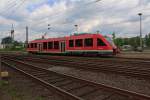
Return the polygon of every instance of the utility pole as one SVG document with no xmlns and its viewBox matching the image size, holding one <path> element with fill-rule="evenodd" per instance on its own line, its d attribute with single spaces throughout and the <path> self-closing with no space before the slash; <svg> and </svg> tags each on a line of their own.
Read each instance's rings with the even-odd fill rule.
<svg viewBox="0 0 150 100">
<path fill-rule="evenodd" d="M 28 26 L 26 26 L 26 40 L 25 45 L 27 50 L 28 44 Z"/>
<path fill-rule="evenodd" d="M 2 58 L 0 54 L 0 82 L 2 79 L 1 73 L 2 71 Z"/>
<path fill-rule="evenodd" d="M 142 34 L 142 13 L 138 13 L 138 14 L 140 17 L 140 43 L 141 51 L 143 51 L 143 47 Z"/>
<path fill-rule="evenodd" d="M 14 42 L 14 34 L 15 30 L 14 32 L 14 27 L 12 23 L 11 33 L 12 43 Z"/>
<path fill-rule="evenodd" d="M 0 82 L 2 79 L 2 55 L 0 55 Z"/>
</svg>

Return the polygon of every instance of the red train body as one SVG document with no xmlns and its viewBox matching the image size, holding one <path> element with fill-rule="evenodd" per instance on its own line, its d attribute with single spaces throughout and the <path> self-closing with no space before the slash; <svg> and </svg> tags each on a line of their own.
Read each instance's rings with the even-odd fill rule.
<svg viewBox="0 0 150 100">
<path fill-rule="evenodd" d="M 34 40 L 30 42 L 29 42 L 28 46 L 27 51 L 31 53 L 52 53 L 75 54 L 89 54 L 110 55 L 116 54 L 116 47 L 113 43 L 113 42 L 108 40 L 103 36 L 100 34 L 77 34 L 79 35 L 74 35 L 65 37 L 57 38 L 52 38 L 46 39 Z"/>
</svg>

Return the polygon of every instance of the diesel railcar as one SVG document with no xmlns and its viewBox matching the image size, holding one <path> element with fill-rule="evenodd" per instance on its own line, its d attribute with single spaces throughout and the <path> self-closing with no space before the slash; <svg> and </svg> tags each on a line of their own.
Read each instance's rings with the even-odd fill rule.
<svg viewBox="0 0 150 100">
<path fill-rule="evenodd" d="M 87 34 L 78 34 L 64 37 L 56 38 L 41 39 L 35 40 L 29 42 L 28 45 L 27 51 L 30 53 L 42 53 L 63 54 L 71 54 L 69 55 L 78 54 L 88 54 L 105 55 L 112 55 L 116 54 L 116 47 L 112 40 L 110 38 L 102 36 L 101 34 L 91 34 L 85 33 Z"/>
</svg>

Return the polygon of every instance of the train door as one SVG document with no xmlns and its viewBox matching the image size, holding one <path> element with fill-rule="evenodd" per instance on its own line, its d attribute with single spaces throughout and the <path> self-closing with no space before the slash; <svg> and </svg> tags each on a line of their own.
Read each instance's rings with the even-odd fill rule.
<svg viewBox="0 0 150 100">
<path fill-rule="evenodd" d="M 38 51 L 41 52 L 42 52 L 43 47 L 42 43 L 38 43 Z"/>
<path fill-rule="evenodd" d="M 61 42 L 60 44 L 61 52 L 65 52 L 66 49 L 64 48 L 66 47 L 65 42 Z"/>
</svg>

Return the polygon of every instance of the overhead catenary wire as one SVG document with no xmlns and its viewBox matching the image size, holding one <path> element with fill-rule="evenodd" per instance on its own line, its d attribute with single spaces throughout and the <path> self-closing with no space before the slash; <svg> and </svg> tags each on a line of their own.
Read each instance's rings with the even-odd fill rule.
<svg viewBox="0 0 150 100">
<path fill-rule="evenodd" d="M 26 2 L 24 1 L 28 1 L 26 0 L 21 0 L 20 3 L 16 4 L 12 9 L 5 14 L 7 16 L 11 16 L 9 15 L 13 16 L 16 12 L 17 11 L 18 11 L 21 6 Z"/>
<path fill-rule="evenodd" d="M 18 3 L 18 4 L 16 3 L 17 1 L 15 2 L 14 1 L 9 1 L 8 5 L 9 4 L 8 7 L 6 7 L 6 10 L 8 10 L 7 12 L 6 11 L 3 13 L 3 12 L 0 12 L 1 15 L 5 15 L 7 17 L 7 16 L 13 16 L 17 10 L 25 3 L 25 1 L 27 1 L 27 0 L 20 0 L 20 3 Z M 6 13 L 5 12 L 6 12 Z M 9 30 L 10 31 L 10 30 Z M 5 33 L 6 33 L 6 32 Z"/>
<path fill-rule="evenodd" d="M 17 2 L 19 1 L 15 0 L 15 1 L 12 0 L 8 2 L 5 6 L 7 8 L 2 9 L 0 12 L 1 15 L 5 15 L 7 13 L 16 6 L 17 6 Z"/>
<path fill-rule="evenodd" d="M 48 22 L 49 20 L 46 20 L 42 19 L 42 22 L 40 19 L 40 23 L 39 22 L 38 20 L 37 23 L 38 23 L 41 24 L 46 24 L 51 22 L 52 21 Z M 126 21 L 122 21 L 120 22 L 112 23 L 108 24 L 110 23 L 106 24 L 104 25 L 113 25 L 123 23 L 127 22 Z M 60 14 L 61 16 L 61 12 L 56 13 L 53 17 L 52 15 L 52 18 L 59 16 Z M 65 21 L 60 24 L 62 25 L 67 25 L 68 23 L 69 22 Z M 96 2 L 102 1 L 100 0 L 93 0 Z M 51 18 L 49 15 L 46 17 L 49 17 L 49 19 Z M 92 4 L 90 1 L 89 5 L 91 3 Z M 79 7 L 81 6 L 80 4 Z M 12 13 L 14 14 L 13 11 Z M 87 5 L 86 7 L 88 7 Z M 100 13 L 102 13 L 101 11 Z M 92 2 L 93 2 L 93 1 L 92 0 Z M 19 4 L 20 4 L 20 3 L 19 2 Z M 77 7 L 78 7 L 78 6 L 77 5 Z M 16 8 L 16 7 L 15 6 L 15 8 Z M 13 9 L 14 9 L 14 8 L 13 7 Z"/>
<path fill-rule="evenodd" d="M 83 5 L 82 6 L 89 7 L 89 3 L 90 4 L 92 4 L 97 2 L 99 1 L 95 0 L 87 3 L 83 3 Z M 54 13 L 56 14 L 52 16 L 51 17 L 51 18 L 55 17 L 54 18 L 61 15 L 62 14 L 64 13 L 62 12 L 56 12 L 58 13 Z M 80 8 L 81 6 L 81 5 L 78 6 L 77 4 L 75 8 Z M 75 10 L 73 8 L 69 8 L 71 9 L 69 11 Z M 45 18 L 48 17 L 50 17 L 50 16 L 51 15 L 47 15 L 46 17 L 45 15 Z M 42 23 L 40 20 L 40 25 Z M 98 0 L 101 1 L 103 0 Z M 41 19 L 44 20 L 45 20 L 45 19 Z M 42 22 L 44 23 L 45 21 Z M 38 21 L 37 23 L 39 24 Z M 87 5 L 88 5 L 88 6 L 87 6 Z"/>
<path fill-rule="evenodd" d="M 108 23 L 108 24 L 104 24 L 104 25 L 115 25 L 115 24 L 120 24 L 120 23 L 128 23 L 128 20 L 123 20 L 124 21 L 116 22 L 116 23 Z M 39 22 L 39 24 L 42 24 L 43 23 L 44 25 L 45 21 L 47 22 L 47 20 L 41 21 Z M 68 22 L 65 23 L 63 23 L 63 25 L 68 24 Z M 101 1 L 101 0 L 96 0 L 95 2 Z M 56 15 L 52 17 L 55 17 L 60 15 Z M 113 6 L 110 7 L 110 8 L 113 8 Z M 87 4 L 89 4 L 88 2 Z M 62 25 L 62 22 L 61 25 Z M 90 2 L 91 3 L 91 2 Z M 81 5 L 80 5 L 81 6 Z M 104 12 L 104 11 L 103 11 Z M 43 20 L 43 19 L 42 19 Z M 127 21 L 127 22 L 126 22 Z M 42 26 L 42 25 L 41 26 Z"/>
<path fill-rule="evenodd" d="M 94 0 L 92 1 L 91 1 L 87 3 L 83 3 L 82 7 L 83 6 L 88 7 L 91 5 L 100 1 L 103 1 L 101 0 Z M 62 12 L 56 12 L 58 13 L 54 13 L 56 14 L 52 16 L 48 15 L 44 17 L 46 18 L 49 17 L 51 17 L 47 19 L 51 19 L 61 15 L 62 14 L 64 13 Z M 49 20 L 45 19 L 43 19 L 41 20 L 36 22 L 36 24 L 40 24 L 42 26 L 43 24 L 47 24 L 51 22 L 46 22 Z M 67 22 L 63 22 L 63 23 L 60 24 L 62 25 L 67 25 L 68 23 Z M 80 5 L 78 6 L 77 4 L 75 8 L 80 8 L 82 6 Z M 73 8 L 71 9 L 70 7 L 70 11 L 73 10 L 75 9 Z"/>
<path fill-rule="evenodd" d="M 124 20 L 119 22 L 113 23 L 109 23 L 103 25 L 112 25 L 124 23 L 127 23 L 126 20 Z M 65 23 L 61 23 L 61 25 L 67 25 L 69 23 L 67 22 L 63 22 Z M 41 23 L 41 26 L 44 24 L 45 20 L 44 21 L 40 21 L 39 24 Z M 58 15 L 57 14 L 57 16 L 58 16 Z M 55 17 L 56 17 L 56 16 L 55 15 Z M 43 19 L 42 18 L 42 20 L 43 20 Z M 47 21 L 47 20 L 46 19 L 46 21 Z M 43 23 L 43 24 L 42 25 L 42 23 Z M 114 26 L 113 25 L 113 27 L 114 27 Z"/>
<path fill-rule="evenodd" d="M 112 27 L 117 27 L 113 25 L 126 24 L 130 23 L 128 22 L 132 20 L 121 20 L 123 21 L 112 23 L 107 23 L 103 25 L 112 25 Z M 63 25 L 67 25 L 68 24 L 67 20 L 66 22 L 60 24 Z M 39 23 L 42 24 L 42 23 L 45 24 L 45 21 L 47 22 L 47 20 L 46 20 L 42 21 Z M 114 7 L 115 6 L 112 6 L 108 8 L 110 8 L 110 9 Z M 60 15 L 55 15 L 57 16 L 52 16 L 55 17 Z M 92 3 L 90 2 L 91 3 L 86 3 L 88 4 Z M 98 0 L 98 1 L 100 1 L 102 0 Z M 96 3 L 97 1 L 97 0 L 96 0 Z M 80 4 L 79 6 L 81 6 Z M 103 12 L 105 12 L 104 10 Z M 102 13 L 101 11 L 100 13 Z M 112 11 L 111 13 L 113 13 Z M 77 6 L 77 8 L 78 8 L 78 7 Z M 109 14 L 110 14 L 110 13 L 109 12 Z M 41 25 L 41 26 L 42 26 L 43 25 Z"/>
<path fill-rule="evenodd" d="M 1 12 L 0 13 L 2 15 L 6 15 L 9 11 L 11 9 L 13 9 L 11 8 L 17 5 L 18 4 L 14 4 L 10 6 Z"/>
</svg>

